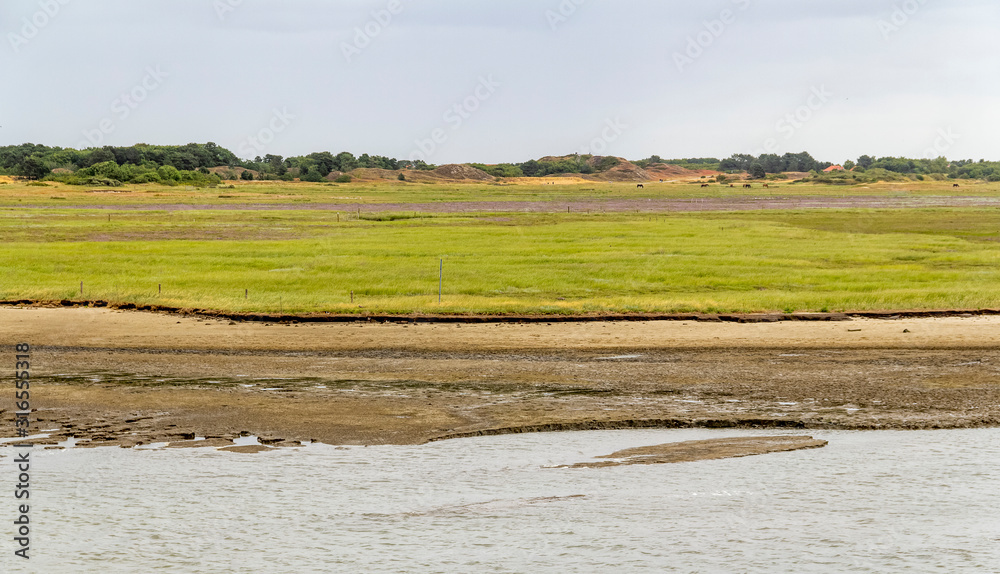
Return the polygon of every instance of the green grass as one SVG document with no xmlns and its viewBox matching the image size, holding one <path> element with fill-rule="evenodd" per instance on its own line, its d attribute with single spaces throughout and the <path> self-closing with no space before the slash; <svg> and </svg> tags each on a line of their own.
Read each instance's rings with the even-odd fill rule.
<svg viewBox="0 0 1000 574">
<path fill-rule="evenodd" d="M 711 198 L 779 196 L 786 197 L 817 196 L 827 197 L 868 196 L 924 197 L 933 196 L 1000 196 L 1000 183 L 985 183 L 962 180 L 960 188 L 952 188 L 953 181 L 886 183 L 847 186 L 841 185 L 796 184 L 789 181 L 770 182 L 770 189 L 764 190 L 757 181 L 751 191 L 714 184 L 707 188 L 701 188 L 699 180 L 692 183 L 646 183 L 642 190 L 633 183 L 592 182 L 568 185 L 545 185 L 533 183 L 515 185 L 494 183 L 479 184 L 383 182 L 360 182 L 348 184 L 263 182 L 234 182 L 234 188 L 194 188 L 146 184 L 104 189 L 47 182 L 41 188 L 18 182 L 0 185 L 0 207 L 32 205 L 43 206 L 89 205 L 120 206 L 137 203 L 150 204 L 192 203 L 206 205 L 228 205 L 254 203 L 308 204 L 323 203 L 343 204 L 364 203 L 430 203 L 458 201 L 569 201 L 585 199 Z"/>
<path fill-rule="evenodd" d="M 658 312 L 681 311 L 728 312 L 956 308 L 1000 307 L 1000 210 L 989 209 L 868 210 L 666 214 L 373 214 L 339 222 L 325 211 L 113 211 L 83 210 L 54 209 L 9 209 L 0 212 L 0 298 L 83 299 L 247 311 L 337 312 L 514 313 Z M 443 303 L 437 303 L 438 260 L 445 259 Z"/>
</svg>

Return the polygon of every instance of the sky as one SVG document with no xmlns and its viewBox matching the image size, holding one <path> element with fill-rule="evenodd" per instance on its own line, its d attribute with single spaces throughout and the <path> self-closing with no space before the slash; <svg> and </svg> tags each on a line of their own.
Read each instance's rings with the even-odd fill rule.
<svg viewBox="0 0 1000 574">
<path fill-rule="evenodd" d="M 811 152 L 820 161 L 841 162 L 861 155 L 1000 159 L 1000 33 L 1000 3 L 995 0 L 714 0 L 681 2 L 670 0 L 329 0 L 3 0 L 0 4 L 0 65 L 6 85 L 0 92 L 0 145 L 35 143 L 63 147 L 216 142 L 247 159 L 268 154 L 290 156 L 319 151 L 367 153 L 439 164 L 469 162 L 498 163 L 574 153 L 640 158 L 726 157 L 735 153 Z"/>
</svg>

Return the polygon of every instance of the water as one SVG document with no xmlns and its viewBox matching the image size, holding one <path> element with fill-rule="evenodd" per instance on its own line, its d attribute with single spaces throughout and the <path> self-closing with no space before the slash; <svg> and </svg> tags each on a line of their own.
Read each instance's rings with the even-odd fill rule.
<svg viewBox="0 0 1000 574">
<path fill-rule="evenodd" d="M 1000 429 L 916 432 L 809 432 L 831 442 L 827 448 L 717 461 L 594 469 L 553 469 L 544 467 L 585 461 L 624 448 L 683 440 L 796 433 L 719 430 L 655 430 L 536 434 L 456 440 L 415 447 L 351 447 L 345 450 L 318 444 L 253 455 L 224 453 L 209 449 L 76 449 L 33 452 L 31 561 L 14 558 L 11 526 L 5 527 L 1 571 L 52 573 L 95 572 L 501 572 L 1000 572 Z M 8 485 L 4 516 L 14 516 L 12 452 L 4 449 L 2 483 Z"/>
</svg>

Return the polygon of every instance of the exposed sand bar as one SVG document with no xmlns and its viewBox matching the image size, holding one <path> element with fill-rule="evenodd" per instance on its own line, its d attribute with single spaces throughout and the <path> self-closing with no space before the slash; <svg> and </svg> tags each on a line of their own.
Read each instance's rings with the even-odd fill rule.
<svg viewBox="0 0 1000 574">
<path fill-rule="evenodd" d="M 602 461 L 577 463 L 566 467 L 571 468 L 596 468 L 640 464 L 663 464 L 723 459 L 808 449 L 822 448 L 828 444 L 826 440 L 816 440 L 809 436 L 772 436 L 770 437 L 743 437 L 688 441 L 627 449 L 598 457 Z"/>
<path fill-rule="evenodd" d="M 195 437 L 231 439 L 247 431 L 274 443 L 286 440 L 315 440 L 335 444 L 410 444 L 451 437 L 569 429 L 670 427 L 913 428 L 951 428 L 1000 425 L 1000 316 L 746 324 L 669 321 L 610 323 L 496 324 L 376 324 L 366 323 L 283 324 L 240 323 L 176 315 L 96 309 L 0 308 L 0 341 L 13 368 L 13 343 L 32 344 L 33 407 L 38 408 L 36 429 L 60 428 L 49 441 L 73 435 L 101 445 L 190 440 Z M 13 393 L 1 404 L 9 416 Z"/>
</svg>

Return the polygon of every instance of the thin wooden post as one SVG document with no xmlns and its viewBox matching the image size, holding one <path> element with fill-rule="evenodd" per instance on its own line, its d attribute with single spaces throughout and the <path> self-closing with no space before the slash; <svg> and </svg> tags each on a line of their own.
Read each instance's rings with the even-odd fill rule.
<svg viewBox="0 0 1000 574">
<path fill-rule="evenodd" d="M 439 303 L 441 303 L 442 299 L 443 274 L 443 259 L 440 260 L 439 275 Z"/>
<path fill-rule="evenodd" d="M 248 299 L 248 289 L 245 289 L 245 299 Z"/>
<path fill-rule="evenodd" d="M 350 298 L 352 305 L 354 301 L 354 292 L 353 289 L 350 293 Z"/>
<path fill-rule="evenodd" d="M 161 294 L 162 294 L 162 284 L 158 284 L 158 293 Z"/>
<path fill-rule="evenodd" d="M 80 292 L 81 298 L 83 295 L 83 287 L 84 285 L 82 280 L 80 283 Z"/>
</svg>

